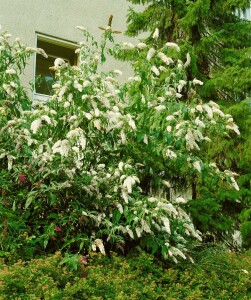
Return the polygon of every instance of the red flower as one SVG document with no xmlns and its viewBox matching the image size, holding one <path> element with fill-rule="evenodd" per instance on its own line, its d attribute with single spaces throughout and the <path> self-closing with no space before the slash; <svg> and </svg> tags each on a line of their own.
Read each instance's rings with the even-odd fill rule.
<svg viewBox="0 0 251 300">
<path fill-rule="evenodd" d="M 21 181 L 22 182 L 26 182 L 26 179 L 24 174 L 20 174 L 19 177 L 19 178 Z"/>
<path fill-rule="evenodd" d="M 3 199 L 2 202 L 4 204 L 9 204 L 9 202 L 5 199 Z"/>
<path fill-rule="evenodd" d="M 56 226 L 55 229 L 55 231 L 60 232 L 64 231 L 58 226 Z"/>
<path fill-rule="evenodd" d="M 83 263 L 87 263 L 87 258 L 86 257 L 82 257 L 82 261 Z"/>
</svg>

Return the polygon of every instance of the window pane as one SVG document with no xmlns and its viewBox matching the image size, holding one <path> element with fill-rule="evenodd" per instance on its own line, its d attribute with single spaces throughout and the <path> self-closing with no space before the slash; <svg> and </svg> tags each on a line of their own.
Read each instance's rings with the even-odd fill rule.
<svg viewBox="0 0 251 300">
<path fill-rule="evenodd" d="M 66 42 L 62 42 L 57 39 L 50 39 L 42 36 L 38 38 L 37 43 L 37 47 L 43 49 L 47 53 L 48 57 L 47 59 L 40 55 L 36 55 L 36 60 L 35 83 L 35 93 L 45 95 L 52 95 L 52 86 L 55 81 L 55 75 L 54 71 L 50 70 L 50 67 L 54 66 L 54 62 L 56 58 L 62 58 L 72 66 L 76 61 L 76 57 L 75 50 L 77 47 L 73 45 L 66 44 Z"/>
<path fill-rule="evenodd" d="M 55 80 L 54 73 L 54 71 L 50 70 L 49 67 L 53 67 L 55 58 L 53 57 L 48 56 L 48 58 L 47 59 L 40 55 L 37 55 L 36 60 L 36 84 L 35 82 L 36 93 L 44 94 L 47 95 L 51 95 L 52 93 L 52 86 Z"/>
</svg>

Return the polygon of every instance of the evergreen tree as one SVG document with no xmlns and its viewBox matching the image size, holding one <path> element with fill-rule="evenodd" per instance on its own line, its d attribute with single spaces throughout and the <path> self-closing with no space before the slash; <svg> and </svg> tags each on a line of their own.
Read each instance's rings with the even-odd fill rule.
<svg viewBox="0 0 251 300">
<path fill-rule="evenodd" d="M 128 27 L 126 33 L 129 36 L 136 36 L 143 32 L 148 32 L 151 37 L 156 27 L 159 29 L 160 43 L 173 42 L 177 42 L 181 47 L 181 55 L 185 56 L 188 51 L 193 59 L 189 70 L 191 78 L 196 77 L 204 82 L 203 86 L 200 93 L 205 99 L 214 99 L 233 100 L 237 101 L 245 99 L 250 94 L 251 86 L 251 64 L 250 60 L 251 50 L 251 22 L 239 16 L 246 8 L 250 7 L 250 0 L 195 0 L 191 1 L 179 0 L 127 0 L 133 4 L 141 4 L 145 5 L 143 11 L 137 12 L 131 7 L 128 16 Z"/>
<path fill-rule="evenodd" d="M 132 6 L 129 10 L 128 17 L 128 27 L 126 32 L 127 36 L 136 36 L 147 31 L 148 37 L 145 39 L 149 45 L 151 41 L 163 45 L 168 42 L 176 42 L 181 47 L 180 56 L 183 61 L 188 52 L 191 58 L 191 62 L 187 70 L 188 79 L 197 78 L 205 83 L 196 90 L 203 99 L 218 101 L 224 106 L 224 111 L 233 115 L 241 132 L 241 137 L 230 142 L 226 139 L 214 140 L 211 147 L 205 147 L 204 152 L 208 160 L 217 160 L 222 169 L 226 167 L 230 168 L 239 174 L 238 182 L 241 190 L 234 192 L 221 189 L 217 183 L 217 177 L 212 180 L 194 178 L 192 185 L 193 192 L 192 199 L 187 208 L 190 212 L 197 227 L 203 232 L 213 231 L 220 239 L 222 234 L 231 228 L 232 221 L 239 219 L 242 224 L 242 235 L 244 239 L 244 246 L 250 245 L 251 228 L 250 199 L 250 159 L 248 155 L 250 147 L 250 122 L 251 68 L 250 58 L 251 54 L 251 22 L 242 17 L 245 10 L 250 7 L 250 0 L 195 0 L 191 1 L 179 0 L 127 0 L 133 4 L 137 5 L 141 4 L 143 8 L 140 12 L 136 12 Z M 194 96 L 187 93 L 181 98 L 185 101 L 193 101 Z M 158 40 L 152 38 L 157 27 L 160 31 Z M 134 60 L 133 56 L 124 56 L 128 59 Z"/>
</svg>

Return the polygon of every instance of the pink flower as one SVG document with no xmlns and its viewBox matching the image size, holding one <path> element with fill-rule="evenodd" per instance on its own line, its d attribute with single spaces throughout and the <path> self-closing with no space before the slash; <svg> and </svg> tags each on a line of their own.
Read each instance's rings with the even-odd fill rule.
<svg viewBox="0 0 251 300">
<path fill-rule="evenodd" d="M 21 181 L 22 182 L 26 182 L 26 179 L 24 174 L 20 174 L 19 177 L 19 178 Z"/>
<path fill-rule="evenodd" d="M 86 257 L 82 257 L 82 261 L 83 263 L 87 263 L 87 258 Z"/>
<path fill-rule="evenodd" d="M 58 226 L 56 226 L 55 229 L 55 231 L 60 232 L 64 231 Z"/>
</svg>

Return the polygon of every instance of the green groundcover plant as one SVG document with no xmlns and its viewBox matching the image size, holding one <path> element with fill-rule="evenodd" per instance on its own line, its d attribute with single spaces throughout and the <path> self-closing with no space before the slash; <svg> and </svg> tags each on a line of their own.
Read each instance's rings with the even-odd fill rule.
<svg viewBox="0 0 251 300">
<path fill-rule="evenodd" d="M 212 247 L 201 251 L 199 256 L 195 258 L 195 264 L 180 264 L 171 267 L 158 260 L 154 256 L 141 251 L 134 251 L 126 256 L 121 256 L 111 253 L 105 257 L 99 254 L 93 253 L 89 256 L 87 265 L 80 267 L 74 271 L 61 264 L 62 258 L 60 253 L 26 262 L 20 260 L 10 267 L 0 262 L 0 296 L 2 300 L 15 299 L 52 299 L 56 300 L 87 299 L 126 299 L 130 300 L 147 299 L 187 299 L 191 300 L 200 299 L 223 299 L 246 300 L 251 298 L 251 281 L 250 277 L 251 267 L 251 255 L 249 251 L 243 254 L 230 253 L 219 248 Z"/>
<path fill-rule="evenodd" d="M 18 256 L 30 257 L 44 250 L 54 252 L 58 249 L 75 253 L 99 250 L 104 255 L 110 248 L 127 252 L 132 245 L 140 245 L 144 248 L 176 262 L 178 258 L 188 259 L 188 247 L 192 241 L 201 241 L 202 237 L 185 208 L 190 199 L 181 190 L 189 191 L 195 178 L 203 184 L 203 178 L 213 178 L 213 184 L 229 190 L 239 190 L 233 171 L 218 168 L 214 161 L 208 161 L 205 154 L 206 143 L 210 143 L 212 136 L 227 136 L 240 133 L 231 116 L 222 112 L 217 104 L 211 101 L 205 105 L 195 91 L 204 83 L 194 78 L 191 82 L 187 78 L 187 68 L 190 63 L 189 52 L 185 63 L 178 59 L 179 47 L 176 43 L 167 43 L 158 49 L 158 28 L 154 33 L 152 46 L 141 43 L 134 45 L 128 43 L 116 44 L 108 51 L 115 55 L 121 51 L 136 53 L 137 57 L 133 65 L 134 73 L 123 85 L 116 78 L 122 73 L 117 69 L 107 73 L 100 71 L 100 66 L 105 60 L 106 43 L 113 42 L 111 27 L 107 27 L 100 47 L 85 28 L 78 26 L 86 40 L 78 45 L 78 66 L 70 66 L 59 57 L 51 68 L 55 71 L 56 82 L 53 86 L 54 93 L 46 103 L 30 100 L 20 81 L 20 77 L 28 57 L 34 53 L 46 56 L 43 50 L 23 46 L 17 38 L 12 45 L 9 33 L 1 30 L 0 43 L 0 144 L 0 187 L 1 191 L 0 214 L 0 248 L 4 257 L 14 253 Z M 189 101 L 182 101 L 183 93 L 190 94 Z"/>
</svg>

